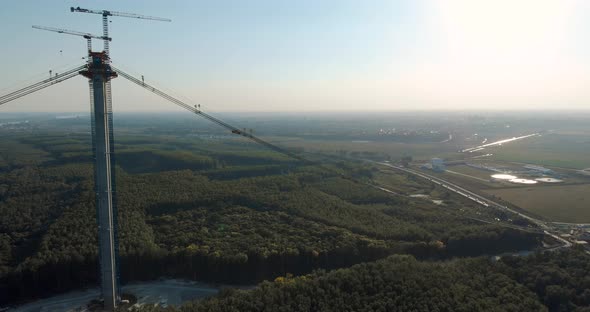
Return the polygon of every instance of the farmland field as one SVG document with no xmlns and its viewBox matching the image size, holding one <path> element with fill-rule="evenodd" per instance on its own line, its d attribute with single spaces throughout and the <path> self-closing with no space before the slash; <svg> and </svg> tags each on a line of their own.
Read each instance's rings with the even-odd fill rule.
<svg viewBox="0 0 590 312">
<path fill-rule="evenodd" d="M 448 170 L 475 177 L 489 181 L 491 177 L 491 175 L 495 173 L 493 172 L 484 170 L 467 166 L 468 165 L 460 165 L 456 166 L 448 166 L 447 169 Z"/>
<path fill-rule="evenodd" d="M 433 157 L 441 157 L 447 159 L 456 159 L 462 156 L 457 152 L 458 148 L 452 145 L 441 143 L 411 143 L 389 142 L 355 141 L 333 140 L 306 140 L 287 138 L 273 138 L 273 142 L 277 143 L 290 148 L 302 148 L 309 151 L 327 153 L 350 152 L 350 156 L 364 157 L 363 153 L 375 155 L 388 156 L 394 159 L 398 159 L 406 155 L 414 156 L 414 160 L 426 161 Z"/>
<path fill-rule="evenodd" d="M 581 185 L 541 186 L 495 189 L 489 189 L 484 191 L 488 193 L 492 194 L 512 203 L 522 208 L 545 218 L 549 221 L 560 222 L 583 223 L 590 223 L 590 210 L 587 203 L 590 202 L 590 184 L 583 184 Z"/>
<path fill-rule="evenodd" d="M 576 169 L 582 169 L 590 167 L 590 136 L 586 134 L 559 134 L 555 133 L 523 140 L 517 143 L 504 145 L 499 147 L 489 148 L 487 151 L 494 154 L 493 159 L 498 160 L 519 162 Z"/>
</svg>

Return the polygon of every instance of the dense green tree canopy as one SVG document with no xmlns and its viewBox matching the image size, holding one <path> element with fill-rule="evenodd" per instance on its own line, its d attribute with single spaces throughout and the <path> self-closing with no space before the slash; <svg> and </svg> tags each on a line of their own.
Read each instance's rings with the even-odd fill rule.
<svg viewBox="0 0 590 312">
<path fill-rule="evenodd" d="M 122 282 L 171 276 L 214 282 L 250 284 L 290 273 L 298 275 L 306 274 L 317 268 L 331 269 L 379 259 L 396 253 L 409 253 L 421 259 L 439 259 L 461 256 L 489 254 L 532 248 L 539 243 L 540 236 L 457 217 L 455 212 L 460 209 L 478 209 L 472 205 L 450 195 L 447 206 L 438 206 L 427 201 L 383 192 L 359 181 L 369 181 L 373 174 L 372 168 L 359 163 L 343 162 L 332 164 L 330 170 L 300 164 L 275 153 L 236 141 L 212 142 L 166 136 L 156 140 L 131 135 L 117 137 L 117 194 Z M 14 301 L 97 284 L 97 249 L 93 173 L 88 135 L 43 133 L 10 138 L 16 147 L 37 151 L 27 163 L 11 160 L 5 163 L 0 176 L 0 301 Z M 424 187 L 433 192 L 443 192 L 430 185 L 424 186 L 400 174 L 396 188 Z M 355 179 L 345 179 L 337 173 L 347 174 Z"/>
</svg>

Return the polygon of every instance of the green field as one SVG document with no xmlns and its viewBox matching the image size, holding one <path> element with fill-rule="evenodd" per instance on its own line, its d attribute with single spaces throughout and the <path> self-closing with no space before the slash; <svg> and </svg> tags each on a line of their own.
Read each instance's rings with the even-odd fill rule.
<svg viewBox="0 0 590 312">
<path fill-rule="evenodd" d="M 271 140 L 283 146 L 294 148 L 302 148 L 308 151 L 327 153 L 340 153 L 355 157 L 365 157 L 369 158 L 371 155 L 377 155 L 388 156 L 394 159 L 399 159 L 404 156 L 412 156 L 414 160 L 425 161 L 433 157 L 441 157 L 447 159 L 458 159 L 462 157 L 454 146 L 442 143 L 411 143 L 389 142 L 373 142 L 369 141 L 365 142 L 358 142 L 339 140 L 305 140 L 289 138 L 282 138 L 275 137 Z M 383 160 L 383 157 L 378 159 Z"/>
<path fill-rule="evenodd" d="M 448 166 L 447 169 L 448 170 L 471 176 L 488 181 L 490 180 L 491 176 L 494 172 L 484 170 L 467 166 L 468 165 L 459 165 L 455 166 Z"/>
<path fill-rule="evenodd" d="M 482 170 L 480 171 L 476 169 L 465 166 L 453 166 L 446 168 L 454 173 L 448 171 L 442 172 L 435 172 L 428 170 L 423 170 L 425 173 L 430 174 L 449 181 L 457 184 L 467 188 L 474 191 L 491 188 L 501 187 L 505 185 L 489 181 L 489 176 L 488 172 Z"/>
<path fill-rule="evenodd" d="M 510 161 L 576 169 L 582 169 L 590 167 L 590 135 L 586 134 L 549 134 L 531 138 L 501 146 L 486 149 L 487 152 L 494 154 L 493 159 L 497 160 Z"/>
<path fill-rule="evenodd" d="M 15 139 L 4 136 L 0 138 L 2 142 L 0 145 L 0 168 L 7 167 L 10 165 L 19 166 L 38 164 L 51 159 L 50 154 L 48 152 L 30 145 L 22 143 Z"/>
<path fill-rule="evenodd" d="M 590 223 L 590 208 L 588 204 L 590 201 L 590 184 L 583 184 L 579 185 L 541 186 L 497 189 L 487 189 L 485 192 L 492 194 L 512 203 L 523 209 L 530 211 L 545 218 L 549 221 L 559 222 L 582 223 Z"/>
</svg>

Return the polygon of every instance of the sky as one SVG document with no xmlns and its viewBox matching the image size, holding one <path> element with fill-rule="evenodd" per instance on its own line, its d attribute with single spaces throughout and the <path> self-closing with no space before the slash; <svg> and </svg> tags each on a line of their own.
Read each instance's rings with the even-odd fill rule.
<svg viewBox="0 0 590 312">
<path fill-rule="evenodd" d="M 110 22 L 111 54 L 113 64 L 192 104 L 199 104 L 208 111 L 285 111 L 290 112 L 333 111 L 462 110 L 585 110 L 590 108 L 590 0 L 313 0 L 226 0 L 206 1 L 23 0 L 4 2 L 0 15 L 2 45 L 0 95 L 48 77 L 50 70 L 57 73 L 84 63 L 86 41 L 82 38 L 32 29 L 33 24 L 101 34 L 100 15 L 69 12 L 71 6 L 127 12 L 171 18 L 171 23 L 112 17 Z M 0 112 L 88 112 L 88 83 L 80 76 L 3 105 Z M 177 107 L 120 78 L 112 80 L 114 111 L 177 111 Z M 95 40 L 94 49 L 101 50 L 102 43 Z"/>
</svg>

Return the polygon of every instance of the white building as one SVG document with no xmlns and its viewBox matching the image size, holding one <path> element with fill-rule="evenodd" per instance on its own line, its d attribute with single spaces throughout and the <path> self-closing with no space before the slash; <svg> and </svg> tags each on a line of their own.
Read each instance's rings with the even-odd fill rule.
<svg viewBox="0 0 590 312">
<path fill-rule="evenodd" d="M 431 161 L 432 170 L 437 171 L 445 171 L 445 165 L 443 159 L 439 158 L 432 158 Z"/>
</svg>

